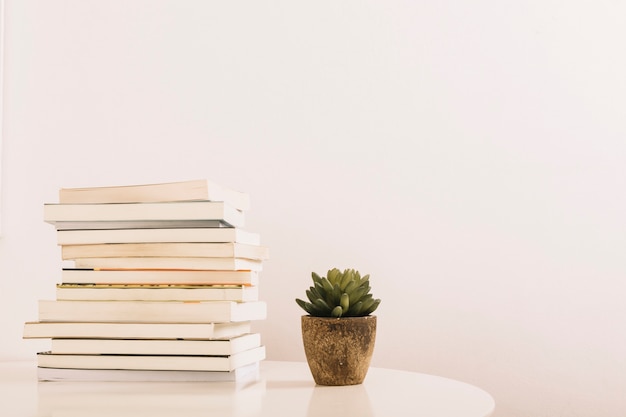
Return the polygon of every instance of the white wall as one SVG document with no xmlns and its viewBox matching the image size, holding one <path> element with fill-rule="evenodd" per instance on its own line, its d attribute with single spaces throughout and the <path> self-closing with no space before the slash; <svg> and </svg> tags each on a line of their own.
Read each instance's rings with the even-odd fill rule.
<svg viewBox="0 0 626 417">
<path fill-rule="evenodd" d="M 270 305 L 269 319 L 259 325 L 271 359 L 304 360 L 295 298 L 303 295 L 312 271 L 352 267 L 371 274 L 374 294 L 382 299 L 374 366 L 401 368 L 464 380 L 486 389 L 497 399 L 497 417 L 623 415 L 626 408 L 626 342 L 625 265 L 626 60 L 623 48 L 625 5 L 619 1 L 498 1 L 286 1 L 64 0 L 6 0 L 6 33 L 2 207 L 3 236 L 0 240 L 0 359 L 30 358 L 47 343 L 21 340 L 23 321 L 36 319 L 38 299 L 51 297 L 59 275 L 60 257 L 52 227 L 42 222 L 42 203 L 55 201 L 59 187 L 142 183 L 207 177 L 251 194 L 253 204 L 247 228 L 260 233 L 273 254 L 263 273 L 262 296 Z"/>
</svg>

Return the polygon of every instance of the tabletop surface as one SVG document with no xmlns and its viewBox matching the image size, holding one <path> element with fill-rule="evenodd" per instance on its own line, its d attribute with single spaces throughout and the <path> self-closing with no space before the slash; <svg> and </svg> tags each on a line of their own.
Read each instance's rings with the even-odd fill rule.
<svg viewBox="0 0 626 417">
<path fill-rule="evenodd" d="M 99 417 L 103 416 L 120 417 L 182 417 L 233 416 L 259 417 L 266 416 L 313 417 L 324 416 L 365 417 L 386 416 L 471 417 L 487 417 L 493 413 L 495 402 L 488 393 L 472 385 L 446 378 L 412 372 L 371 367 L 363 384 L 351 386 L 335 387 L 315 386 L 306 362 L 261 361 L 260 377 L 245 383 L 222 382 L 37 382 L 35 361 L 0 362 L 0 416 L 15 417 Z"/>
</svg>

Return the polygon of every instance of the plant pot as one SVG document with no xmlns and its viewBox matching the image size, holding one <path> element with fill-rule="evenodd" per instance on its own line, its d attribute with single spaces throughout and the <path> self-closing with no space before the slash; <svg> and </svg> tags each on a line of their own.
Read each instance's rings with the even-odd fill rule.
<svg viewBox="0 0 626 417">
<path fill-rule="evenodd" d="M 376 316 L 331 318 L 306 315 L 301 317 L 303 344 L 308 364 L 314 380 L 319 385 L 329 385 L 333 386 L 361 384 L 365 378 L 369 367 L 374 348 L 376 332 Z"/>
</svg>

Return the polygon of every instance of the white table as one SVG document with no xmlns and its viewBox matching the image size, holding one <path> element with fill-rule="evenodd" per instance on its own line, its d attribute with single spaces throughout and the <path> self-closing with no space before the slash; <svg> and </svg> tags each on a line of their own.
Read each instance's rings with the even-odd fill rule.
<svg viewBox="0 0 626 417">
<path fill-rule="evenodd" d="M 488 417 L 494 411 L 494 400 L 487 392 L 462 382 L 435 376 L 404 371 L 371 367 L 363 385 L 336 387 L 316 386 L 305 362 L 262 361 L 260 379 L 242 385 L 231 382 L 179 382 L 175 383 L 155 382 L 146 383 L 132 382 L 38 382 L 36 378 L 36 366 L 33 361 L 20 362 L 0 362 L 0 416 L 7 417 L 189 417 L 239 416 L 256 417 L 266 416 L 305 417 L 331 416 L 352 417 L 396 417 L 400 416 L 437 417 Z"/>
</svg>

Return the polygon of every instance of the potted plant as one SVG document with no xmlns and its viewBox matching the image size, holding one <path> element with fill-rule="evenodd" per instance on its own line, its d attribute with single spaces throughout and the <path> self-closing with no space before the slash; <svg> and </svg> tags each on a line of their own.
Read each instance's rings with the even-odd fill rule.
<svg viewBox="0 0 626 417">
<path fill-rule="evenodd" d="M 306 291 L 307 301 L 296 298 L 297 304 L 309 314 L 301 316 L 301 325 L 304 349 L 308 364 L 315 382 L 319 385 L 353 385 L 362 383 L 367 373 L 373 352 L 376 333 L 376 316 L 371 315 L 380 304 L 381 299 L 374 299 L 370 291 L 369 274 L 362 277 L 358 271 L 351 269 L 341 270 L 334 268 L 327 272 L 327 277 L 322 277 L 312 271 L 313 285 Z"/>
</svg>

